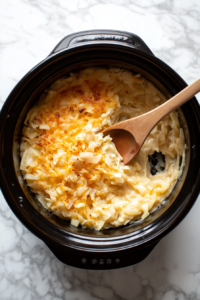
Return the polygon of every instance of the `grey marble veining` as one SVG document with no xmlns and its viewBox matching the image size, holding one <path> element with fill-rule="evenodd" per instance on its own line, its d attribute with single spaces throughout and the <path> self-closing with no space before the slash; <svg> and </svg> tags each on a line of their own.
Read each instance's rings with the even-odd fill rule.
<svg viewBox="0 0 200 300">
<path fill-rule="evenodd" d="M 199 221 L 200 201 L 199 198 L 187 216 L 178 227 L 165 237 L 161 241 L 144 261 L 136 265 L 118 270 L 104 271 L 86 271 L 64 265 L 55 257 L 43 242 L 33 235 L 19 222 L 10 209 L 0 193 L 0 300 L 63 300 L 93 300 L 97 299 L 120 300 L 200 300 L 200 225 Z M 133 32 L 140 36 L 147 44 L 157 57 L 163 60 L 179 73 L 188 84 L 200 77 L 200 0 L 194 0 L 112 0 L 24 0 L 0 0 L 0 76 L 1 80 L 0 91 L 0 104 L 2 105 L 15 84 L 35 65 L 48 55 L 57 43 L 66 35 L 79 30 L 96 29 L 117 29 Z"/>
</svg>

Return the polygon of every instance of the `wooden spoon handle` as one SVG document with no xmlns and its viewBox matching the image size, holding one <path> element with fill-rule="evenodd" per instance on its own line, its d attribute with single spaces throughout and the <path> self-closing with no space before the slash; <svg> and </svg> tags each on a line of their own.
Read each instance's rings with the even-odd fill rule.
<svg viewBox="0 0 200 300">
<path fill-rule="evenodd" d="M 171 98 L 163 104 L 146 114 L 147 115 L 148 113 L 150 117 L 151 115 L 152 121 L 152 128 L 161 120 L 168 114 L 189 100 L 196 94 L 200 91 L 200 78 L 193 83 Z"/>
<path fill-rule="evenodd" d="M 158 122 L 162 120 L 165 116 L 183 104 L 187 101 L 191 99 L 194 95 L 200 91 L 200 79 L 198 79 L 198 80 L 178 93 L 178 94 L 171 98 L 163 104 L 151 111 L 145 114 L 135 118 L 127 120 L 123 122 L 121 122 L 125 124 L 121 127 L 119 128 L 123 128 L 131 132 L 139 145 L 142 145 L 150 131 L 155 127 Z M 119 125 L 121 123 L 119 123 L 115 125 Z"/>
</svg>

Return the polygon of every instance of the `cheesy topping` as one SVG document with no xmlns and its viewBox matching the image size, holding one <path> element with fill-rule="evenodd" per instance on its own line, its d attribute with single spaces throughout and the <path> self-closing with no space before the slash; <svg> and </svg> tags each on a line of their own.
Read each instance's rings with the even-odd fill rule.
<svg viewBox="0 0 200 300">
<path fill-rule="evenodd" d="M 166 101 L 165 96 L 153 85 L 139 75 L 133 75 L 131 72 L 116 68 L 88 68 L 56 81 L 40 98 L 38 102 L 29 111 L 24 122 L 23 133 L 20 146 L 21 158 L 20 168 L 28 185 L 44 207 L 61 218 L 71 220 L 71 225 L 93 228 L 97 230 L 125 225 L 135 220 L 146 218 L 153 209 L 169 196 L 182 172 L 184 164 L 184 135 L 179 123 L 177 112 L 173 112 L 162 120 L 151 132 L 138 154 L 128 165 L 124 165 L 120 156 L 110 136 L 104 137 L 101 131 L 114 123 L 146 113 Z M 152 175 L 149 157 L 156 152 L 165 155 L 165 163 L 159 160 L 156 174 Z"/>
</svg>

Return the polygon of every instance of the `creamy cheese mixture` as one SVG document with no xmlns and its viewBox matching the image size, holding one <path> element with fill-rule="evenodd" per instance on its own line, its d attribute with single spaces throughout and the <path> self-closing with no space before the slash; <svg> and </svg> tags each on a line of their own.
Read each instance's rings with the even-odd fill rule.
<svg viewBox="0 0 200 300">
<path fill-rule="evenodd" d="M 151 132 L 138 154 L 128 165 L 124 165 L 120 156 L 110 136 L 103 137 L 101 130 L 117 122 L 146 113 L 158 106 L 166 100 L 165 96 L 154 86 L 138 74 L 134 76 L 131 72 L 116 68 L 89 68 L 72 74 L 67 78 L 59 79 L 42 95 L 37 103 L 30 109 L 24 122 L 23 133 L 20 146 L 21 158 L 20 168 L 28 185 L 44 207 L 61 218 L 71 220 L 71 225 L 93 228 L 97 230 L 124 225 L 138 219 L 145 219 L 153 209 L 169 196 L 182 172 L 184 164 L 185 146 L 183 130 L 180 126 L 177 112 L 173 112 L 162 120 Z M 149 156 L 156 152 L 165 156 L 165 163 L 159 159 L 157 167 L 158 172 L 152 176 Z"/>
</svg>

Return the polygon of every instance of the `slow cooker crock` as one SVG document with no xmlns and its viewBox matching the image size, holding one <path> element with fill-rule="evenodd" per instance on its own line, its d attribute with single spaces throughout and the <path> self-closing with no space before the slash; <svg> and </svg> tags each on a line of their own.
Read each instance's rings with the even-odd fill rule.
<svg viewBox="0 0 200 300">
<path fill-rule="evenodd" d="M 44 241 L 51 250 L 62 262 L 72 266 L 88 269 L 110 269 L 122 267 L 137 263 L 145 258 L 159 241 L 164 236 L 174 228 L 187 214 L 198 196 L 200 187 L 200 107 L 195 97 L 181 107 L 180 117 L 187 143 L 187 156 L 185 170 L 176 187 L 167 201 L 144 221 L 118 228 L 97 232 L 93 230 L 73 227 L 67 221 L 61 220 L 44 209 L 30 192 L 22 178 L 19 169 L 20 158 L 19 153 L 19 145 L 22 126 L 26 113 L 44 90 L 55 80 L 79 69 L 94 66 L 116 66 L 141 74 L 155 85 L 168 97 L 175 94 L 187 85 L 180 76 L 162 61 L 157 58 L 140 38 L 134 34 L 120 31 L 102 30 L 92 30 L 73 34 L 66 37 L 54 48 L 50 55 L 24 76 L 9 95 L 2 108 L 0 116 L 0 184 L 4 197 L 12 210 L 18 218 L 31 232 Z"/>
</svg>

